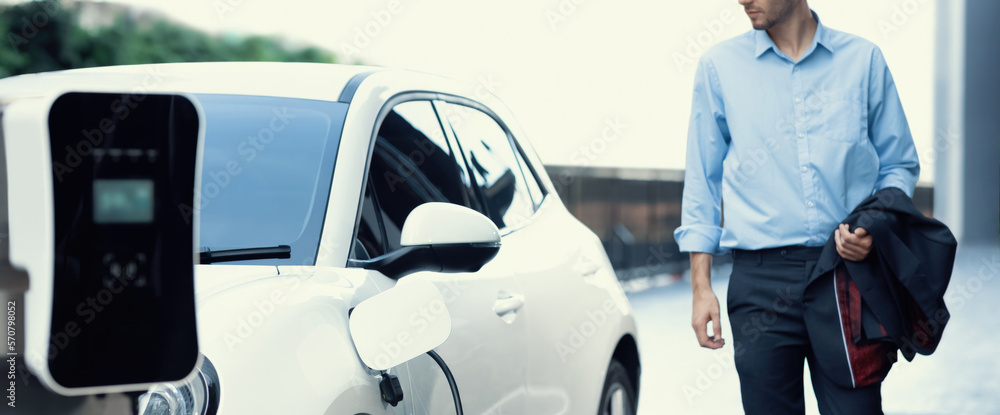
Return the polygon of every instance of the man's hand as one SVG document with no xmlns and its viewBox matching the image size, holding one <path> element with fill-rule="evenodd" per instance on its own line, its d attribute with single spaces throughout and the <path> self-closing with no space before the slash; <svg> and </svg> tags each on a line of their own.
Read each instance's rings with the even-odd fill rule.
<svg viewBox="0 0 1000 415">
<path fill-rule="evenodd" d="M 711 288 L 710 280 L 712 258 L 712 254 L 692 252 L 691 257 L 691 275 L 693 294 L 693 302 L 692 325 L 699 343 L 702 347 L 717 349 L 724 346 L 725 342 L 722 336 L 719 301 Z M 707 324 L 712 321 L 713 333 L 712 337 L 707 334 Z"/>
<path fill-rule="evenodd" d="M 847 260 L 856 262 L 864 260 L 870 252 L 873 244 L 873 239 L 866 229 L 860 227 L 856 228 L 854 233 L 850 232 L 848 225 L 842 223 L 835 231 L 835 238 L 837 250 L 841 257 Z"/>
<path fill-rule="evenodd" d="M 703 347 L 713 349 L 717 349 L 724 346 L 725 342 L 722 337 L 720 313 L 720 308 L 718 300 L 715 294 L 710 289 L 694 292 L 692 325 L 699 343 Z M 707 333 L 707 324 L 712 321 L 713 335 L 709 336 Z"/>
</svg>

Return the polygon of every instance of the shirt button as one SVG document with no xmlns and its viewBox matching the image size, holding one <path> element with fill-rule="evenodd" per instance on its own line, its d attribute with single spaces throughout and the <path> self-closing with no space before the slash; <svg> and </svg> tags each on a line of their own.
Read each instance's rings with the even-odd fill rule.
<svg viewBox="0 0 1000 415">
<path fill-rule="evenodd" d="M 804 133 L 799 133 L 798 136 L 799 138 L 803 138 L 805 137 Z"/>
<path fill-rule="evenodd" d="M 808 170 L 809 169 L 805 166 L 802 166 L 801 169 L 802 172 L 807 172 Z"/>
<path fill-rule="evenodd" d="M 797 103 L 801 103 L 802 99 L 801 101 L 801 98 L 796 98 L 795 101 Z"/>
<path fill-rule="evenodd" d="M 813 207 L 814 205 L 815 204 L 811 201 L 810 201 L 807 203 L 809 207 Z"/>
</svg>

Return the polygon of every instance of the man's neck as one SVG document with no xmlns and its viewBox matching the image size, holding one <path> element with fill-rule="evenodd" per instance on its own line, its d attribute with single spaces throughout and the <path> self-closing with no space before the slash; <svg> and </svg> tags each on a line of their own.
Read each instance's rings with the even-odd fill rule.
<svg viewBox="0 0 1000 415">
<path fill-rule="evenodd" d="M 784 21 L 767 30 L 768 35 L 779 49 L 793 60 L 797 62 L 811 45 L 818 25 L 804 0 Z"/>
</svg>

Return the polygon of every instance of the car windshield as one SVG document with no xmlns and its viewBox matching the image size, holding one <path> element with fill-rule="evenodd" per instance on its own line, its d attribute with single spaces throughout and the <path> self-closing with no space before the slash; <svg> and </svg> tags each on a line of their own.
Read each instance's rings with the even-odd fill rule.
<svg viewBox="0 0 1000 415">
<path fill-rule="evenodd" d="M 198 95 L 205 119 L 205 132 L 201 187 L 199 243 L 202 252 L 286 245 L 290 247 L 290 258 L 270 258 L 226 262 L 237 264 L 314 265 L 332 180 L 339 139 L 348 105 L 343 103 L 271 97 L 220 95 Z"/>
</svg>

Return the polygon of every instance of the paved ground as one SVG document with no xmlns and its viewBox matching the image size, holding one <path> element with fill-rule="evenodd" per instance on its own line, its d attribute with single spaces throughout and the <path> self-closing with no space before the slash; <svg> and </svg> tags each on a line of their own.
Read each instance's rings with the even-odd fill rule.
<svg viewBox="0 0 1000 415">
<path fill-rule="evenodd" d="M 895 365 L 883 386 L 883 409 L 888 415 L 917 414 L 1000 414 L 1000 300 L 1000 247 L 963 247 L 960 252 L 946 299 L 952 318 L 936 353 L 931 356 L 917 356 L 911 363 L 903 360 Z M 639 345 L 643 363 L 642 388 L 638 410 L 640 415 L 681 414 L 742 414 L 738 379 L 733 364 L 733 350 L 731 344 L 717 351 L 699 348 L 690 327 L 691 299 L 690 285 L 685 277 L 681 282 L 630 294 L 639 327 Z M 722 265 L 713 275 L 713 287 L 725 310 L 725 296 L 730 268 Z M 807 414 L 819 414 L 807 375 L 805 376 Z M 724 337 L 731 342 L 732 337 L 728 319 L 723 317 Z"/>
</svg>

